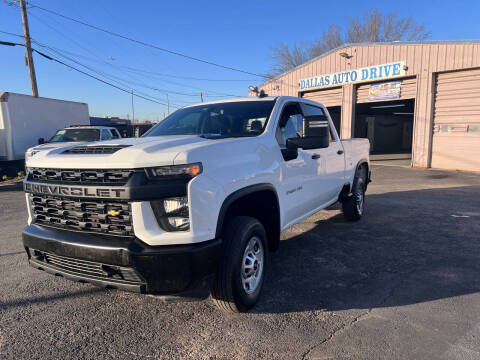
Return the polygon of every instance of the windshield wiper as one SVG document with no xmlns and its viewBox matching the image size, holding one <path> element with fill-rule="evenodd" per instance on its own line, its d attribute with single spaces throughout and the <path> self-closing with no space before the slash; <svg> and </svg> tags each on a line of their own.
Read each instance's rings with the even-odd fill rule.
<svg viewBox="0 0 480 360">
<path fill-rule="evenodd" d="M 206 133 L 208 134 L 201 134 L 197 136 L 207 139 L 216 139 L 235 138 L 254 137 L 260 135 L 258 134 L 228 134 L 230 135 L 222 134 L 212 134 Z"/>
<path fill-rule="evenodd" d="M 228 137 L 228 136 L 217 133 L 204 133 L 197 136 L 207 139 L 219 139 Z"/>
</svg>

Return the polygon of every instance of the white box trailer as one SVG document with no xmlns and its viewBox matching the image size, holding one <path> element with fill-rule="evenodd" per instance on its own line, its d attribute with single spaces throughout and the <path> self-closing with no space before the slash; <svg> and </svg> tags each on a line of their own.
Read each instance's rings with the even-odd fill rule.
<svg viewBox="0 0 480 360">
<path fill-rule="evenodd" d="M 37 144 L 40 138 L 47 140 L 58 130 L 73 124 L 80 125 L 89 125 L 89 118 L 88 105 L 84 103 L 45 98 L 9 92 L 0 93 L 0 161 L 8 161 L 23 160 L 25 152 L 28 148 Z"/>
</svg>

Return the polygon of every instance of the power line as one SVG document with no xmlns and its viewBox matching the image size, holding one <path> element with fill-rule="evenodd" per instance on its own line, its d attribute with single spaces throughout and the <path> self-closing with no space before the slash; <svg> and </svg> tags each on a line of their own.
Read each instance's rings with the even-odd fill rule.
<svg viewBox="0 0 480 360">
<path fill-rule="evenodd" d="M 81 48 L 94 56 L 102 63 L 108 66 L 112 67 L 117 68 L 117 66 L 104 60 L 94 52 L 87 48 L 77 41 L 66 34 L 65 31 L 60 31 L 50 24 L 34 14 L 29 14 L 34 18 L 42 24 L 66 39 L 70 42 L 75 44 Z M 94 72 L 99 73 L 99 72 L 92 69 L 70 58 L 63 55 L 62 52 L 66 52 L 65 51 L 39 42 L 34 40 L 38 45 L 44 48 L 48 48 L 53 51 L 59 55 L 84 67 Z M 139 83 L 134 81 L 142 81 L 132 77 L 127 74 L 128 77 L 134 80 L 130 83 L 139 84 Z M 63 26 L 53 18 L 48 20 L 51 22 L 52 21 L 56 23 L 61 26 Z M 105 73 L 100 73 L 102 76 L 109 78 Z M 140 86 L 147 88 L 152 88 L 141 84 Z M 116 77 L 110 74 L 110 80 L 112 80 L 111 77 Z M 128 80 L 124 80 L 124 81 L 128 82 Z M 73 37 L 78 37 L 77 35 Z M 74 54 L 76 56 L 80 55 Z"/>
<path fill-rule="evenodd" d="M 55 15 L 80 24 L 87 27 L 106 33 L 112 36 L 118 37 L 141 45 L 159 50 L 167 53 L 185 58 L 191 60 L 203 63 L 225 69 L 242 73 L 259 77 L 267 79 L 271 79 L 268 76 L 247 71 L 223 65 L 206 60 L 198 58 L 178 52 L 174 51 L 164 48 L 139 40 L 134 39 L 130 37 L 102 28 L 95 25 L 92 25 L 81 20 L 77 19 L 64 15 L 52 10 L 50 10 L 29 2 L 31 8 L 29 9 L 36 8 L 41 10 Z"/>
<path fill-rule="evenodd" d="M 97 58 L 100 62 L 109 66 L 116 68 L 121 67 L 127 69 L 131 72 L 135 70 L 142 73 L 146 71 L 140 69 L 136 69 L 126 66 L 121 66 L 107 62 L 101 59 L 98 55 L 82 45 L 74 39 L 72 39 L 65 34 L 64 31 L 60 31 L 50 24 L 49 24 L 44 21 L 39 17 L 33 14 L 29 14 L 43 25 L 49 28 L 61 36 L 74 43 Z M 166 93 L 169 92 L 172 94 L 183 96 L 197 97 L 199 93 L 190 93 L 188 94 L 183 92 L 158 88 L 150 86 L 143 85 L 138 83 L 139 79 L 134 79 L 132 83 L 149 89 Z M 188 86 L 175 82 L 162 79 L 163 82 L 170 83 L 179 86 L 187 88 L 191 88 L 197 90 L 205 92 L 205 89 L 200 88 L 192 86 Z M 209 93 L 229 96 L 232 97 L 240 97 L 242 96 L 213 91 L 206 91 Z M 67 52 L 65 51 L 51 46 L 47 46 L 52 50 L 55 49 L 61 52 Z M 135 72 L 135 74 L 146 77 L 146 75 Z M 45 46 L 38 42 L 35 43 L 43 47 Z M 79 56 L 78 54 L 74 54 L 72 55 Z M 153 73 L 148 71 L 147 71 L 147 73 Z M 114 78 L 116 76 L 110 75 Z M 133 79 L 130 75 L 128 77 Z M 118 79 L 122 78 L 116 77 Z"/>
<path fill-rule="evenodd" d="M 50 56 L 43 53 L 35 49 L 33 49 L 35 52 L 44 57 L 50 60 L 54 61 L 80 73 L 92 78 L 105 84 L 115 88 L 124 92 L 131 95 L 131 91 L 123 88 L 111 83 L 97 77 L 81 70 L 62 61 Z M 137 93 L 133 93 L 134 96 L 153 102 L 166 106 L 167 104 L 154 100 L 138 94 Z"/>
<path fill-rule="evenodd" d="M 164 89 L 161 89 L 133 81 L 127 80 L 120 77 L 97 70 L 78 61 L 62 53 L 69 53 L 78 57 L 84 57 L 84 56 L 56 48 L 42 43 L 32 39 L 33 42 L 39 46 L 45 49 L 46 52 L 50 54 L 52 52 L 93 72 L 108 79 L 113 82 L 124 86 L 128 86 L 128 83 L 133 84 L 153 90 L 168 93 L 186 95 L 194 97 L 200 96 L 198 93 L 192 94 L 179 93 L 177 92 Z M 184 102 L 180 104 L 176 101 L 170 103 L 173 107 L 178 108 L 195 103 L 197 102 Z M 240 97 L 237 95 L 225 94 L 219 95 L 209 94 L 204 92 L 205 96 L 212 97 Z M 0 30 L 0 33 L 2 33 L 18 37 L 23 38 L 23 35 L 13 33 Z M 143 93 L 139 90 L 135 90 L 137 93 L 142 94 L 156 100 L 160 100 L 148 94 Z M 4 42 L 0 42 L 0 44 L 9 45 L 10 43 Z M 93 59 L 86 57 L 90 60 L 94 60 Z M 11 43 L 16 45 L 18 43 Z"/>
<path fill-rule="evenodd" d="M 22 35 L 18 34 L 5 31 L 1 30 L 0 29 L 0 33 L 2 33 L 13 36 L 19 37 L 23 39 L 25 37 Z"/>
<path fill-rule="evenodd" d="M 59 51 L 47 45 L 41 43 L 33 39 L 33 42 L 43 48 L 51 51 L 60 56 L 85 68 L 114 82 L 121 83 L 124 85 L 132 84 L 152 90 L 165 93 L 166 94 L 174 94 L 186 96 L 197 97 L 200 95 L 197 93 L 194 94 L 178 92 L 155 87 L 145 84 L 134 81 L 129 80 L 110 74 L 95 69 L 82 63 L 77 60 L 63 54 Z M 169 103 L 181 108 L 183 106 L 175 103 Z M 236 96 L 229 94 L 224 94 L 228 97 Z M 155 97 L 147 95 L 155 99 Z M 142 93 L 141 92 L 137 90 L 138 93 Z"/>
<path fill-rule="evenodd" d="M 271 81 L 278 83 L 282 85 L 289 86 L 296 89 L 299 87 L 294 85 L 293 85 L 283 80 L 277 79 L 272 79 Z M 139 69 L 137 69 L 126 66 L 118 65 L 123 68 L 130 69 L 133 71 L 143 72 L 152 74 L 156 74 L 160 75 L 160 73 L 151 72 Z M 220 95 L 214 95 L 212 94 L 216 92 L 209 92 L 213 95 L 209 95 L 207 91 L 205 95 L 207 97 L 219 97 L 217 98 L 235 96 L 237 95 L 228 95 L 220 93 L 217 93 Z M 0 33 L 3 33 L 9 35 L 23 38 L 23 35 L 21 35 L 13 33 L 0 30 Z M 71 54 L 89 59 L 89 58 L 78 54 L 70 53 Z M 63 50 L 62 49 L 63 52 L 68 53 L 70 52 Z M 32 41 L 33 41 L 38 44 L 38 42 L 32 39 Z M 202 89 L 194 87 L 196 89 L 200 90 Z M 169 76 L 167 75 L 165 74 L 165 76 Z"/>
<path fill-rule="evenodd" d="M 230 80 L 216 79 L 205 79 L 184 77 L 144 70 L 122 65 L 116 65 L 115 67 L 123 68 L 137 73 L 141 76 L 147 76 L 141 73 L 163 76 L 176 77 L 183 79 L 187 79 L 217 81 L 228 81 Z M 49 45 L 43 44 L 32 38 L 32 41 L 43 48 L 48 48 L 60 55 L 60 53 L 64 53 L 83 58 L 90 61 L 99 62 L 113 67 L 113 65 L 99 58 L 94 54 L 98 60 L 62 49 L 57 48 Z M 201 88 L 189 85 L 186 85 L 171 81 L 161 80 L 162 81 L 176 85 L 201 91 L 208 97 L 243 97 L 239 95 L 229 94 L 210 90 L 208 92 Z M 173 94 L 189 96 L 195 97 L 200 95 L 197 93 L 188 94 L 177 92 L 172 90 L 160 89 L 149 86 L 139 85 L 147 88 L 164 92 L 168 92 Z M 24 36 L 6 31 L 0 30 L 0 33 L 23 38 Z M 60 33 L 58 30 L 49 25 L 42 22 L 44 25 L 50 27 L 54 32 Z M 235 81 L 251 81 L 249 80 L 232 80 Z M 40 21 L 38 17 L 33 15 L 33 17 Z M 138 85 L 140 84 L 132 81 L 130 82 Z M 90 51 L 82 46 L 81 47 L 85 50 Z M 110 76 L 122 79 L 113 75 Z"/>
<path fill-rule="evenodd" d="M 115 36 L 119 37 L 126 40 L 138 43 L 145 46 L 154 48 L 163 51 L 188 58 L 194 60 L 206 63 L 212 65 L 222 67 L 230 70 L 237 71 L 251 75 L 257 76 L 284 85 L 297 89 L 299 87 L 291 84 L 284 80 L 276 79 L 270 76 L 248 72 L 241 70 L 224 66 L 219 64 L 212 63 L 204 60 L 195 58 L 190 56 L 175 52 L 147 43 L 127 37 L 99 27 L 94 25 L 91 25 L 80 20 L 75 19 L 59 13 L 52 10 L 46 9 L 37 5 L 28 2 L 30 5 L 29 9 L 35 7 L 41 10 L 83 25 L 106 33 Z M 176 77 L 175 75 L 170 75 L 157 73 L 157 75 Z M 247 80 L 229 80 L 232 81 L 249 81 Z M 208 79 L 202 79 L 205 81 L 215 81 Z M 11 33 L 4 32 L 4 33 L 11 34 Z M 198 80 L 193 78 L 189 79 Z M 143 71 L 142 69 L 137 71 Z M 177 76 L 177 77 L 181 78 L 183 77 Z M 134 68 L 129 68 L 132 70 Z M 12 35 L 19 36 L 14 34 Z M 150 72 L 154 74 L 154 72 Z"/>
<path fill-rule="evenodd" d="M 114 65 L 107 62 L 103 60 L 95 53 L 91 51 L 75 40 L 66 35 L 64 32 L 58 30 L 54 27 L 47 23 L 37 16 L 29 14 L 43 25 L 49 28 L 53 31 L 65 38 L 69 41 L 76 44 L 79 47 L 93 55 L 103 63 L 107 65 L 115 67 Z M 59 55 L 84 67 L 89 70 L 108 78 L 107 74 L 100 72 L 89 67 L 77 61 L 62 54 L 60 49 L 55 49 L 55 48 L 32 39 L 36 44 L 44 48 L 47 48 Z M 116 76 L 111 75 L 110 74 L 110 80 L 115 81 L 111 78 Z M 151 88 L 150 87 L 139 85 L 147 88 Z M 131 82 L 137 85 L 139 83 Z M 127 82 L 127 80 L 123 80 Z"/>
<path fill-rule="evenodd" d="M 80 73 L 96 80 L 131 95 L 131 90 L 125 89 L 110 82 L 104 80 L 98 77 L 88 73 L 75 67 L 60 60 L 52 56 L 46 54 L 36 49 L 32 48 L 32 50 L 48 60 L 54 61 Z M 161 105 L 167 106 L 167 104 L 154 100 L 151 98 L 137 94 L 138 93 L 133 93 L 133 95 L 139 98 L 160 104 Z M 3 40 L 0 44 L 11 46 L 25 46 L 24 44 L 11 42 L 3 42 Z"/>
<path fill-rule="evenodd" d="M 118 81 L 112 78 L 119 78 L 109 74 L 102 72 L 81 63 L 77 61 L 76 60 L 64 55 L 61 53 L 52 49 L 48 46 L 46 46 L 36 41 L 34 41 L 34 43 L 46 49 L 45 51 L 48 53 L 54 52 L 56 54 L 85 68 L 92 72 L 104 77 L 115 83 L 128 86 L 129 81 L 124 79 L 119 79 L 122 81 Z M 137 90 L 135 90 L 136 92 L 144 95 L 156 100 L 160 100 L 148 94 L 143 93 Z M 138 85 L 143 86 L 140 84 L 135 84 Z M 134 82 L 129 82 L 132 83 Z"/>
<path fill-rule="evenodd" d="M 187 80 L 205 81 L 209 81 L 216 82 L 214 81 L 223 82 L 249 82 L 254 81 L 256 80 L 242 79 L 222 79 L 200 78 L 184 76 L 174 75 L 169 74 L 150 71 L 142 70 L 143 69 L 138 69 L 126 66 L 120 66 L 122 67 L 136 72 L 140 72 L 155 75 L 169 77 Z"/>
</svg>

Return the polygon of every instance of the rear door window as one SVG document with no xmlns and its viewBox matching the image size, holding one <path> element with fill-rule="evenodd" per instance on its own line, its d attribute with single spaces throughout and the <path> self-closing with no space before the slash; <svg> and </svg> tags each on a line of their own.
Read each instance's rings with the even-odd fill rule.
<svg viewBox="0 0 480 360">
<path fill-rule="evenodd" d="M 102 129 L 101 136 L 101 140 L 108 140 L 112 138 L 112 136 L 110 132 L 106 129 Z"/>
<path fill-rule="evenodd" d="M 327 121 L 327 117 L 323 109 L 319 107 L 315 106 L 309 104 L 301 103 L 301 105 L 303 112 L 305 116 L 323 116 Z M 330 142 L 335 141 L 336 141 L 329 121 L 329 138 Z"/>
<path fill-rule="evenodd" d="M 111 134 L 111 137 L 114 139 L 116 139 L 120 137 L 117 131 L 118 130 L 112 129 L 110 130 Z"/>
</svg>

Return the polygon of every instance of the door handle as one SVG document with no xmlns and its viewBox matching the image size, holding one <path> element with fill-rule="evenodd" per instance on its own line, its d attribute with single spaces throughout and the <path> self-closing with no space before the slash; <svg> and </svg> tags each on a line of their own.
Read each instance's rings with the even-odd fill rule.
<svg viewBox="0 0 480 360">
<path fill-rule="evenodd" d="M 338 150 L 337 153 L 338 154 L 340 155 L 344 153 L 344 151 L 342 150 Z"/>
<path fill-rule="evenodd" d="M 312 159 L 319 159 L 320 157 L 320 155 L 318 154 L 313 154 L 312 157 Z"/>
</svg>

